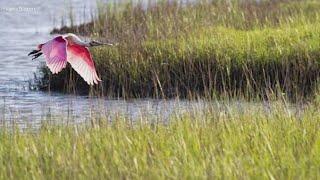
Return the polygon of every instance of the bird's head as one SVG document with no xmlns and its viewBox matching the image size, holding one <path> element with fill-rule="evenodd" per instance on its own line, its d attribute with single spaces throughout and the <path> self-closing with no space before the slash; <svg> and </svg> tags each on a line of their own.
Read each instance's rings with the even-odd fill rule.
<svg viewBox="0 0 320 180">
<path fill-rule="evenodd" d="M 103 46 L 104 45 L 109 46 L 113 46 L 116 44 L 108 43 L 104 43 L 96 41 L 92 40 L 94 41 L 92 41 L 88 44 L 92 47 L 95 46 Z"/>
</svg>

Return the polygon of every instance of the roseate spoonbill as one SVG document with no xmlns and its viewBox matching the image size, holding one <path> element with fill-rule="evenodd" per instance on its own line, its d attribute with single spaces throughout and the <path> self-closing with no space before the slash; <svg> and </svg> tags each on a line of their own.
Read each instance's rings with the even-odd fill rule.
<svg viewBox="0 0 320 180">
<path fill-rule="evenodd" d="M 62 69 L 66 67 L 67 62 L 69 62 L 74 70 L 90 85 L 98 84 L 99 81 L 101 81 L 96 72 L 95 66 L 91 55 L 89 51 L 88 47 L 96 46 L 105 45 L 113 46 L 113 44 L 107 43 L 103 43 L 95 41 L 87 42 L 82 41 L 79 37 L 71 33 L 67 34 L 58 36 L 54 38 L 43 44 L 39 44 L 36 50 L 31 51 L 27 56 L 33 55 L 32 61 L 33 60 L 44 54 L 45 59 L 46 63 L 50 70 L 54 74 L 59 73 Z"/>
</svg>

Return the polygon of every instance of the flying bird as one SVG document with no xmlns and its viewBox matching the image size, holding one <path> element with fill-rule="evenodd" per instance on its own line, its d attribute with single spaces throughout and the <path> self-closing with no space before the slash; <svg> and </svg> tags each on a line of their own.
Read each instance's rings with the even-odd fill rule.
<svg viewBox="0 0 320 180">
<path fill-rule="evenodd" d="M 37 58 L 43 54 L 46 60 L 46 64 L 50 70 L 54 74 L 59 73 L 62 69 L 66 67 L 67 61 L 75 71 L 90 85 L 98 84 L 99 81 L 101 81 L 97 74 L 93 60 L 88 48 L 89 47 L 105 45 L 113 46 L 113 44 L 107 43 L 103 43 L 95 41 L 88 42 L 82 41 L 79 37 L 71 33 L 66 34 L 58 36 L 47 42 L 43 44 L 39 44 L 36 50 L 31 51 L 28 56 L 32 55 L 33 56 L 32 60 Z"/>
</svg>

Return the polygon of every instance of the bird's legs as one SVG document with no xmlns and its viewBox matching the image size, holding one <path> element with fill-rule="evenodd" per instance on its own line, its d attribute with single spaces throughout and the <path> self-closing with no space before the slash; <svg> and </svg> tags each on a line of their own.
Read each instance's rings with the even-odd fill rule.
<svg viewBox="0 0 320 180">
<path fill-rule="evenodd" d="M 39 50 L 35 50 L 31 51 L 28 55 L 29 56 L 37 53 L 41 51 Z"/>
<path fill-rule="evenodd" d="M 42 52 L 35 54 L 32 59 L 33 60 L 37 58 L 43 54 Z"/>
<path fill-rule="evenodd" d="M 40 52 L 42 50 L 35 50 L 31 51 L 28 55 L 28 56 L 32 55 L 33 58 L 31 59 L 33 60 L 37 58 L 43 54 L 44 53 Z"/>
</svg>

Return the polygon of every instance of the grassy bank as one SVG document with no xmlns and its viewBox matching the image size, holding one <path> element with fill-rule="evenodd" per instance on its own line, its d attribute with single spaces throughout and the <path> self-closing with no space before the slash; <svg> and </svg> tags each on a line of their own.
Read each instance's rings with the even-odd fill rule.
<svg viewBox="0 0 320 180">
<path fill-rule="evenodd" d="M 9 131 L 2 128 L 0 132 L 0 179 L 88 179 L 114 178 L 119 179 L 177 179 L 193 178 L 245 179 L 249 178 L 260 179 L 316 179 L 320 177 L 320 132 L 320 114 L 316 107 L 310 107 L 299 115 L 291 113 L 284 105 L 273 105 L 268 113 L 262 109 L 246 109 L 241 113 L 230 112 L 214 113 L 209 110 L 204 113 L 196 112 L 172 117 L 168 126 L 161 123 L 148 123 L 151 119 L 146 117 L 135 123 L 129 122 L 122 118 L 115 119 L 110 123 L 103 119 L 98 119 L 95 127 L 82 125 L 70 126 L 62 126 L 46 125 L 36 132 L 29 132 Z"/>
<path fill-rule="evenodd" d="M 111 40 L 120 44 L 113 48 L 91 48 L 99 73 L 103 80 L 102 85 L 95 87 L 96 92 L 115 97 L 169 97 L 178 96 L 182 97 L 195 96 L 241 96 L 249 99 L 258 97 L 267 98 L 285 94 L 288 98 L 297 100 L 314 94 L 314 90 L 320 75 L 319 57 L 320 53 L 320 25 L 319 21 L 320 3 L 312 0 L 300 1 L 262 1 L 258 3 L 254 1 L 201 1 L 196 3 L 184 4 L 164 1 L 156 4 L 142 5 L 136 4 L 118 5 L 111 5 L 99 4 L 96 19 L 90 23 L 74 27 L 64 27 L 60 29 L 55 29 L 52 33 L 74 32 L 102 40 Z M 51 76 L 47 69 L 41 68 L 42 76 L 38 81 L 39 88 L 72 92 L 88 92 L 89 88 L 74 72 L 67 70 L 57 76 Z"/>
</svg>

